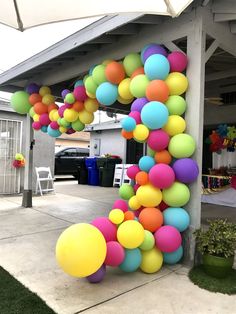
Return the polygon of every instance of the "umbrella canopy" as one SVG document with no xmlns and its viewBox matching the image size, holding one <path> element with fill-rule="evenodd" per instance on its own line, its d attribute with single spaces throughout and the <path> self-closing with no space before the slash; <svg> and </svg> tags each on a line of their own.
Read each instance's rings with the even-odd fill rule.
<svg viewBox="0 0 236 314">
<path fill-rule="evenodd" d="M 56 22 L 89 17 L 128 13 L 137 13 L 163 15 L 168 15 L 176 18 L 193 0 L 142 0 L 110 1 L 112 0 L 6 0 L 0 0 L 0 23 L 12 27 L 21 31 L 32 27 Z"/>
</svg>

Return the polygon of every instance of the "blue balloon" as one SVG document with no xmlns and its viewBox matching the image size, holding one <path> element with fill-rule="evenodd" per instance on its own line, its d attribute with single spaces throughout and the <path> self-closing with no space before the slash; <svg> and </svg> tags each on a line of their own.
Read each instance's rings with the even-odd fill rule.
<svg viewBox="0 0 236 314">
<path fill-rule="evenodd" d="M 53 129 L 49 126 L 48 125 L 47 134 L 50 136 L 56 138 L 60 136 L 61 134 L 61 132 L 57 129 Z"/>
<path fill-rule="evenodd" d="M 132 272 L 136 271 L 139 267 L 141 263 L 142 259 L 142 256 L 140 250 L 137 248 L 133 249 L 125 249 L 125 258 L 123 262 L 119 266 L 120 269 L 126 272 Z"/>
<path fill-rule="evenodd" d="M 143 124 L 144 124 L 150 129 L 158 129 L 163 127 L 167 122 L 169 114 L 167 107 L 162 103 L 157 101 L 151 101 L 144 106 L 141 112 L 141 117 Z"/>
<path fill-rule="evenodd" d="M 48 127 L 49 126 L 42 126 L 41 129 L 42 132 L 47 133 Z"/>
<path fill-rule="evenodd" d="M 108 106 L 112 105 L 117 99 L 118 95 L 118 87 L 115 85 L 108 82 L 105 82 L 98 86 L 98 87 L 96 91 L 96 97 L 99 103 L 104 104 L 102 105 Z"/>
<path fill-rule="evenodd" d="M 188 213 L 185 209 L 181 208 L 169 207 L 163 211 L 164 223 L 164 225 L 170 225 L 174 227 L 180 231 L 181 232 L 182 232 L 188 228 L 190 223 L 190 217 Z"/>
<path fill-rule="evenodd" d="M 175 264 L 180 261 L 183 255 L 183 248 L 181 245 L 177 250 L 170 253 L 163 253 L 163 257 L 164 263 L 172 265 Z"/>
<path fill-rule="evenodd" d="M 144 71 L 147 76 L 149 80 L 156 80 L 154 79 L 164 80 L 166 79 L 170 71 L 170 65 L 168 59 L 164 56 L 160 54 L 153 54 L 147 59 L 144 65 Z"/>
<path fill-rule="evenodd" d="M 84 86 L 84 84 L 83 80 L 79 80 L 75 82 L 77 83 L 74 84 L 74 88 L 78 87 L 79 86 Z"/>
<path fill-rule="evenodd" d="M 134 130 L 136 126 L 136 123 L 135 119 L 134 119 L 131 117 L 127 117 L 125 118 L 121 121 L 121 125 L 124 130 L 128 132 L 130 132 Z"/>
<path fill-rule="evenodd" d="M 153 158 L 149 156 L 144 156 L 140 158 L 139 162 L 139 166 L 140 170 L 147 172 L 149 172 L 150 169 L 155 165 L 155 161 L 154 158 Z"/>
</svg>

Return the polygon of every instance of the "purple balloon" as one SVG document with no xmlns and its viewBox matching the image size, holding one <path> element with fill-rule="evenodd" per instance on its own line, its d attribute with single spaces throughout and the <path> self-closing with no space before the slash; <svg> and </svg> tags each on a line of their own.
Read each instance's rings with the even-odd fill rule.
<svg viewBox="0 0 236 314">
<path fill-rule="evenodd" d="M 131 107 L 131 111 L 137 111 L 141 113 L 142 108 L 146 105 L 145 104 L 149 102 L 147 98 L 145 97 L 141 97 L 143 98 L 138 98 L 133 102 Z"/>
<path fill-rule="evenodd" d="M 26 88 L 26 92 L 30 94 L 37 93 L 39 92 L 40 86 L 35 83 L 30 83 Z"/>
<path fill-rule="evenodd" d="M 176 179 L 177 180 L 183 183 L 190 183 L 196 180 L 197 177 L 199 173 L 199 169 L 197 164 L 196 161 L 190 158 L 182 158 L 184 159 L 179 159 L 176 161 L 174 163 L 172 167 L 175 173 Z"/>
<path fill-rule="evenodd" d="M 66 133 L 66 134 L 70 134 L 68 135 L 75 133 L 76 132 L 73 128 L 71 128 L 69 129 L 68 130 Z"/>
<path fill-rule="evenodd" d="M 68 89 L 64 89 L 61 93 L 62 98 L 64 99 L 69 92 L 70 94 L 70 90 Z"/>
<path fill-rule="evenodd" d="M 148 58 L 149 57 L 154 54 L 160 54 L 166 57 L 167 57 L 167 52 L 165 48 L 159 45 L 155 44 L 152 45 L 148 47 L 147 48 L 144 52 L 143 55 L 143 60 L 145 63 Z"/>
<path fill-rule="evenodd" d="M 89 276 L 86 277 L 87 280 L 91 283 L 98 283 L 102 281 L 106 273 L 106 267 L 104 263 L 97 271 Z"/>
</svg>

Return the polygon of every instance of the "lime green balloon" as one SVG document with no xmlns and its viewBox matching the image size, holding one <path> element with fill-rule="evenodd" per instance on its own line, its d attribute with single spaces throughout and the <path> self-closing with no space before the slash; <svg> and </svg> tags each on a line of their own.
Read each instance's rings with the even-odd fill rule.
<svg viewBox="0 0 236 314">
<path fill-rule="evenodd" d="M 129 76 L 131 76 L 134 71 L 138 68 L 142 66 L 143 66 L 140 55 L 137 53 L 130 53 L 125 57 L 123 61 L 123 65 L 125 69 L 126 74 Z"/>
<path fill-rule="evenodd" d="M 146 89 L 148 85 L 150 82 L 145 74 L 141 74 L 136 76 L 131 80 L 130 86 L 130 90 L 133 96 L 137 98 L 145 97 L 146 93 Z"/>
<path fill-rule="evenodd" d="M 154 247 L 155 243 L 155 239 L 153 235 L 150 231 L 146 230 L 145 231 L 144 239 L 143 243 L 138 247 L 142 250 L 145 251 L 151 250 Z"/>
<path fill-rule="evenodd" d="M 106 66 L 102 64 L 101 65 L 97 65 L 93 70 L 92 75 L 92 77 L 95 83 L 98 85 L 102 84 L 102 83 L 107 81 L 105 74 L 105 70 Z"/>
<path fill-rule="evenodd" d="M 185 184 L 178 182 L 174 182 L 171 186 L 170 188 L 162 190 L 163 200 L 166 204 L 172 207 L 181 207 L 188 203 L 188 202 L 190 198 L 190 193 L 189 188 Z"/>
<path fill-rule="evenodd" d="M 96 94 L 96 90 L 98 86 L 95 82 L 92 76 L 89 76 L 85 81 L 85 87 L 88 92 L 92 94 Z"/>
<path fill-rule="evenodd" d="M 186 158 L 192 156 L 195 150 L 196 146 L 194 139 L 188 134 L 178 134 L 174 136 L 170 140 L 168 148 L 169 152 L 173 157 L 178 158 Z"/>
<path fill-rule="evenodd" d="M 77 131 L 81 131 L 85 128 L 85 124 L 83 123 L 78 119 L 76 121 L 71 124 L 73 125 L 71 125 L 74 130 Z"/>
<path fill-rule="evenodd" d="M 60 121 L 60 125 L 66 128 L 70 127 L 71 123 L 66 120 L 65 118 L 61 118 Z"/>
<path fill-rule="evenodd" d="M 83 82 L 84 84 L 86 80 L 89 76 L 89 74 L 86 74 L 83 78 Z"/>
<path fill-rule="evenodd" d="M 29 111 L 30 116 L 32 117 L 36 114 L 34 110 L 34 107 L 32 106 Z"/>
<path fill-rule="evenodd" d="M 123 184 L 122 184 L 119 190 L 119 194 L 121 198 L 125 200 L 129 200 L 131 197 L 135 195 L 133 187 L 129 184 L 125 184 L 127 183 Z"/>
<path fill-rule="evenodd" d="M 31 108 L 32 106 L 29 102 L 29 95 L 27 92 L 23 91 L 17 91 L 12 95 L 10 103 L 12 108 L 18 113 L 21 114 L 27 114 Z"/>
<path fill-rule="evenodd" d="M 173 96 L 169 96 L 169 97 L 165 104 L 166 105 L 170 115 L 182 115 L 186 110 L 187 105 L 185 99 L 182 97 L 178 95 L 171 95 Z"/>
<path fill-rule="evenodd" d="M 153 150 L 147 145 L 147 155 L 151 157 L 154 157 L 156 152 Z"/>
<path fill-rule="evenodd" d="M 71 104 L 73 104 L 75 102 L 75 98 L 73 94 L 74 93 L 68 93 L 67 95 L 66 93 L 65 99 L 64 99 L 66 103 Z"/>
</svg>

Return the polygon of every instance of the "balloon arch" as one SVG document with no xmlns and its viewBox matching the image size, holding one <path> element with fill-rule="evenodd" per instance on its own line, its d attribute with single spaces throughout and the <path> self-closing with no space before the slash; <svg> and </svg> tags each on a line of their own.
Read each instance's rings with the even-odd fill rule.
<svg viewBox="0 0 236 314">
<path fill-rule="evenodd" d="M 81 223 L 72 225 L 61 234 L 56 245 L 56 256 L 58 263 L 65 272 L 76 277 L 85 277 L 91 282 L 100 282 L 105 275 L 107 266 L 118 267 L 125 272 L 134 272 L 139 268 L 146 273 L 155 273 L 161 268 L 163 263 L 174 264 L 181 260 L 183 255 L 182 238 L 181 233 L 187 229 L 190 223 L 189 213 L 183 208 L 188 202 L 190 198 L 190 192 L 187 185 L 195 180 L 198 175 L 198 167 L 195 161 L 190 158 L 195 152 L 195 141 L 189 134 L 185 133 L 186 123 L 183 117 L 187 106 L 184 95 L 188 87 L 187 77 L 183 74 L 187 66 L 187 57 L 184 53 L 177 51 L 169 53 L 163 46 L 156 44 L 149 44 L 144 47 L 140 53 L 130 53 L 122 61 L 106 60 L 102 63 L 91 68 L 89 72 L 83 79 L 76 82 L 73 91 L 66 89 L 61 92 L 65 104 L 58 107 L 49 87 L 42 86 L 32 83 L 27 86 L 25 91 L 19 91 L 13 94 L 11 104 L 15 111 L 21 114 L 29 113 L 33 120 L 32 127 L 36 130 L 40 130 L 53 137 L 58 137 L 63 133 L 71 134 L 77 131 L 82 131 L 86 124 L 90 124 L 94 118 L 94 112 L 98 110 L 99 105 L 109 106 L 117 101 L 125 106 L 132 103 L 129 115 L 122 120 L 122 136 L 128 140 L 132 138 L 138 142 L 147 143 L 148 153 L 140 159 L 138 165 L 131 166 L 126 173 L 133 180 L 134 184 L 123 184 L 119 190 L 120 199 L 116 200 L 112 207 L 108 217 L 98 217 L 89 224 Z"/>
</svg>

